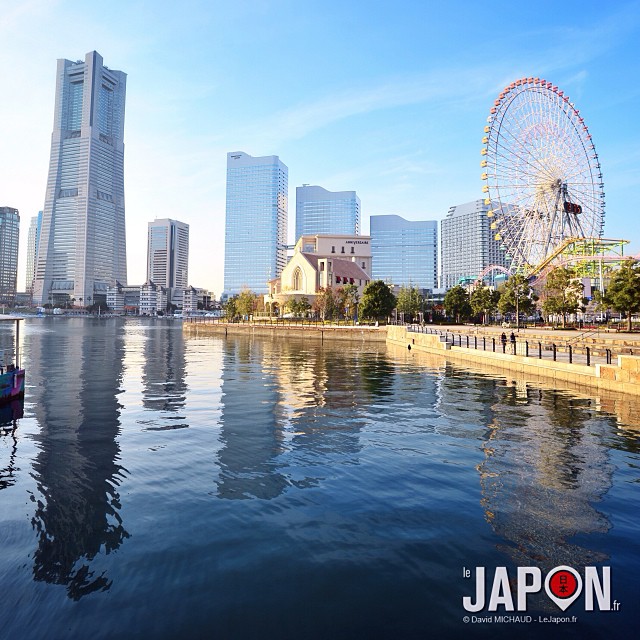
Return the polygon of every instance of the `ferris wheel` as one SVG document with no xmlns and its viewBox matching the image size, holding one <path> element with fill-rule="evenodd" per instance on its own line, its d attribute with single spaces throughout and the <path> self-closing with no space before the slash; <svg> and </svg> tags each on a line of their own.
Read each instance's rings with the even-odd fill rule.
<svg viewBox="0 0 640 640">
<path fill-rule="evenodd" d="M 578 110 L 563 92 L 546 80 L 531 77 L 517 80 L 505 88 L 499 95 L 490 111 L 484 131 L 481 166 L 483 170 L 485 204 L 491 206 L 487 214 L 496 240 L 500 242 L 512 271 L 526 272 L 541 263 L 569 238 L 600 238 L 603 232 L 605 203 L 601 168 L 591 135 Z"/>
</svg>

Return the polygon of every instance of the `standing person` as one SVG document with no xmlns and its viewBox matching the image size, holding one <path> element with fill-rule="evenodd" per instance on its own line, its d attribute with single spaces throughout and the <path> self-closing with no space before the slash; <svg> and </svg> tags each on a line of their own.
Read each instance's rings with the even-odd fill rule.
<svg viewBox="0 0 640 640">
<path fill-rule="evenodd" d="M 502 344 L 503 350 L 503 354 L 505 351 L 507 340 L 507 338 L 505 332 L 502 332 L 501 338 L 500 339 Z"/>
<path fill-rule="evenodd" d="M 512 354 L 515 355 L 516 353 L 516 337 L 514 333 L 515 332 L 511 332 L 510 339 L 510 341 L 512 349 Z"/>
</svg>

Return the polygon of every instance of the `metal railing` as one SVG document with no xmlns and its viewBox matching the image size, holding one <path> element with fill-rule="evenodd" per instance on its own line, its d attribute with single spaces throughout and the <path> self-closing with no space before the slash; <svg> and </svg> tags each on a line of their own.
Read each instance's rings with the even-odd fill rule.
<svg viewBox="0 0 640 640">
<path fill-rule="evenodd" d="M 606 347 L 604 356 L 595 356 L 593 347 L 588 346 L 580 347 L 569 343 L 559 344 L 553 342 L 534 340 L 527 340 L 515 335 L 513 339 L 505 334 L 499 337 L 475 334 L 471 335 L 418 325 L 407 325 L 408 332 L 438 335 L 444 337 L 447 343 L 455 347 L 494 352 L 523 357 L 549 360 L 589 366 L 596 363 L 611 364 L 613 359 L 613 351 Z"/>
<path fill-rule="evenodd" d="M 584 339 L 600 333 L 600 329 L 591 330 L 585 331 L 577 335 L 572 337 L 565 342 L 565 344 L 574 344 Z"/>
</svg>

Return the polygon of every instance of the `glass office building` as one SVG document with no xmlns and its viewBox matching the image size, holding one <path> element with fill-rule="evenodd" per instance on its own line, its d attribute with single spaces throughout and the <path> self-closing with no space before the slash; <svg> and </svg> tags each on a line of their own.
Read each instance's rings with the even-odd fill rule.
<svg viewBox="0 0 640 640">
<path fill-rule="evenodd" d="M 31 218 L 28 232 L 27 247 L 27 257 L 25 283 L 25 290 L 29 295 L 33 295 L 35 268 L 37 257 L 38 244 L 42 222 L 42 211 L 39 211 L 37 216 Z"/>
<path fill-rule="evenodd" d="M 239 294 L 245 287 L 258 294 L 268 293 L 267 281 L 279 276 L 287 261 L 286 253 L 288 201 L 288 169 L 276 156 L 254 157 L 242 152 L 227 153 L 227 177 L 224 278 L 224 297 Z"/>
<path fill-rule="evenodd" d="M 360 231 L 360 216 L 361 202 L 354 191 L 331 192 L 319 186 L 304 185 L 296 188 L 296 242 L 302 235 L 331 234 L 358 235 Z"/>
<path fill-rule="evenodd" d="M 164 287 L 169 290 L 169 299 L 180 298 L 188 286 L 189 236 L 189 224 L 170 219 L 158 219 L 148 223 L 147 281 L 152 281 L 155 285 Z"/>
<path fill-rule="evenodd" d="M 397 215 L 375 215 L 370 217 L 370 226 L 373 280 L 381 280 L 394 285 L 433 289 L 437 287 L 438 258 L 438 225 L 436 221 L 409 221 Z"/>
<path fill-rule="evenodd" d="M 19 234 L 20 218 L 18 210 L 10 207 L 2 206 L 0 209 L 0 304 L 5 305 L 10 305 L 14 304 L 16 295 L 19 240 Z"/>
<path fill-rule="evenodd" d="M 506 268 L 508 264 L 505 251 L 494 237 L 495 232 L 490 229 L 491 218 L 488 214 L 490 208 L 482 199 L 451 207 L 445 219 L 441 220 L 441 287 L 448 289 L 459 284 L 467 284 L 475 281 L 485 268 L 491 265 L 498 265 Z M 488 284 L 495 285 L 495 277 L 501 277 L 499 273 L 493 272 L 485 279 Z"/>
<path fill-rule="evenodd" d="M 152 280 L 155 284 L 170 288 L 179 288 L 186 289 L 188 285 L 189 235 L 189 224 L 170 219 L 157 219 L 148 223 L 148 239 L 147 280 Z"/>
<path fill-rule="evenodd" d="M 54 119 L 49 170 L 35 272 L 34 301 L 38 303 L 73 303 L 77 306 L 86 306 L 97 302 L 106 303 L 106 290 L 117 281 L 125 285 L 127 279 L 126 260 L 124 187 L 124 123 L 126 74 L 105 67 L 101 56 L 93 50 L 82 61 L 58 60 Z"/>
</svg>

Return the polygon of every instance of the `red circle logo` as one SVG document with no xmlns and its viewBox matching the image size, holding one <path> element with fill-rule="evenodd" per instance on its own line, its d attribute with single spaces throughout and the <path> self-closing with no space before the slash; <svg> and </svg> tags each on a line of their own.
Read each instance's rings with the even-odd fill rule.
<svg viewBox="0 0 640 640">
<path fill-rule="evenodd" d="M 569 598 L 575 594 L 578 588 L 578 583 L 575 576 L 570 572 L 566 570 L 559 570 L 551 576 L 549 583 L 549 589 L 553 595 L 559 599 L 564 599 Z"/>
</svg>

